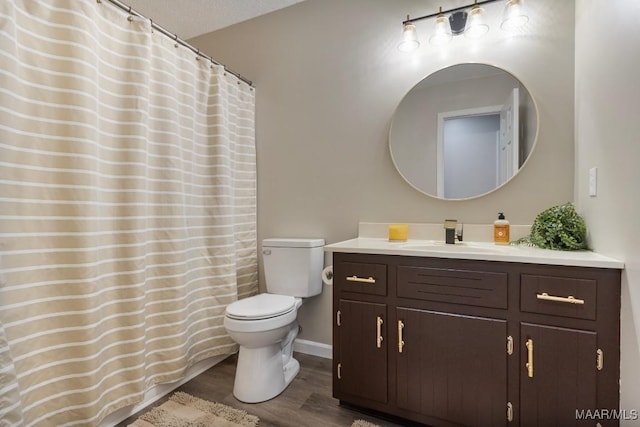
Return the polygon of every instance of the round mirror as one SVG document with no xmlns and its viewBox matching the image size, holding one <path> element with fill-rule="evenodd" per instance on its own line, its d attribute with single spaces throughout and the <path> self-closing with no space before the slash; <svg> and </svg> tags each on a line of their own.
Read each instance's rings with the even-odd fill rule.
<svg viewBox="0 0 640 427">
<path fill-rule="evenodd" d="M 499 68 L 483 64 L 458 64 L 438 71 L 428 76 L 412 88 L 399 104 L 393 117 L 389 138 L 391 157 L 399 173 L 411 186 L 428 195 L 445 199 L 468 199 L 489 193 L 505 183 L 518 173 L 533 149 L 536 139 L 538 124 L 537 112 L 534 100 L 521 82 L 511 74 Z"/>
</svg>

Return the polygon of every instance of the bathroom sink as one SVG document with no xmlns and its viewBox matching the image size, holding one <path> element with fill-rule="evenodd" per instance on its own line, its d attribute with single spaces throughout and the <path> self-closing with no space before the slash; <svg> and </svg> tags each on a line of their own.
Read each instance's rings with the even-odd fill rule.
<svg viewBox="0 0 640 427">
<path fill-rule="evenodd" d="M 502 246 L 487 242 L 457 242 L 454 244 L 447 244 L 442 241 L 437 241 L 424 241 L 406 242 L 398 247 L 402 249 L 421 251 L 419 250 L 429 251 L 470 253 L 468 252 L 479 253 L 504 253 L 510 250 L 507 245 Z"/>
</svg>

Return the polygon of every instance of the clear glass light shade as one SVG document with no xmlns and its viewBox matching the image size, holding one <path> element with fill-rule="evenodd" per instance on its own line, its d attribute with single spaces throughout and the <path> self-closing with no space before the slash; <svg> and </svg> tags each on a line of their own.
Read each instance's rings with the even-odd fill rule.
<svg viewBox="0 0 640 427">
<path fill-rule="evenodd" d="M 466 37 L 473 38 L 478 38 L 486 34 L 489 30 L 489 26 L 485 24 L 483 18 L 484 10 L 480 7 L 476 5 L 470 11 L 468 15 L 467 22 L 464 33 Z"/>
<path fill-rule="evenodd" d="M 442 45 L 448 43 L 452 38 L 452 33 L 450 23 L 448 18 L 443 15 L 439 15 L 436 19 L 433 34 L 430 38 L 428 43 L 435 45 Z"/>
<path fill-rule="evenodd" d="M 411 52 L 417 49 L 420 45 L 420 44 L 417 38 L 417 34 L 416 30 L 415 25 L 409 22 L 404 25 L 402 39 L 398 46 L 398 49 L 403 52 Z"/>
<path fill-rule="evenodd" d="M 523 11 L 523 0 L 509 0 L 505 6 L 501 28 L 505 30 L 509 30 L 516 29 L 521 27 L 528 22 L 529 18 Z"/>
</svg>

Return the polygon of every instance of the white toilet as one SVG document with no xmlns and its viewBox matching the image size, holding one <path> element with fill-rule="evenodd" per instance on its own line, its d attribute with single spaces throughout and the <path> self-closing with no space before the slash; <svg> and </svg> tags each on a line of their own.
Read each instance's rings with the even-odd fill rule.
<svg viewBox="0 0 640 427">
<path fill-rule="evenodd" d="M 226 308 L 224 325 L 229 335 L 240 346 L 233 393 L 238 400 L 249 403 L 255 403 L 268 400 L 280 394 L 300 371 L 299 362 L 292 357 L 293 343 L 298 333 L 297 311 L 302 303 L 302 298 L 314 296 L 322 292 L 322 272 L 324 260 L 323 248 L 325 239 L 272 238 L 263 240 L 262 245 L 263 260 L 267 293 L 257 295 L 234 302 Z"/>
</svg>

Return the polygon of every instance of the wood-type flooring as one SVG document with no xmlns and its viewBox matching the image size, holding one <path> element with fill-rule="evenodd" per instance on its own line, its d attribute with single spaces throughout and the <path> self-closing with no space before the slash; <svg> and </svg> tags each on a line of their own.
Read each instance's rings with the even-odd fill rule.
<svg viewBox="0 0 640 427">
<path fill-rule="evenodd" d="M 340 405 L 338 401 L 332 397 L 332 370 L 331 360 L 299 353 L 295 353 L 296 359 L 300 362 L 301 368 L 300 372 L 284 392 L 272 400 L 255 404 L 246 404 L 237 400 L 232 393 L 237 359 L 237 355 L 231 356 L 176 389 L 206 400 L 219 402 L 243 410 L 260 418 L 260 427 L 350 427 L 354 420 L 362 419 L 383 427 L 407 426 L 411 424 L 396 420 L 385 419 L 361 412 L 349 407 Z M 125 427 L 144 412 L 149 411 L 150 406 L 120 423 L 117 427 Z M 157 406 L 166 401 L 169 395 L 155 402 L 152 406 Z"/>
</svg>

